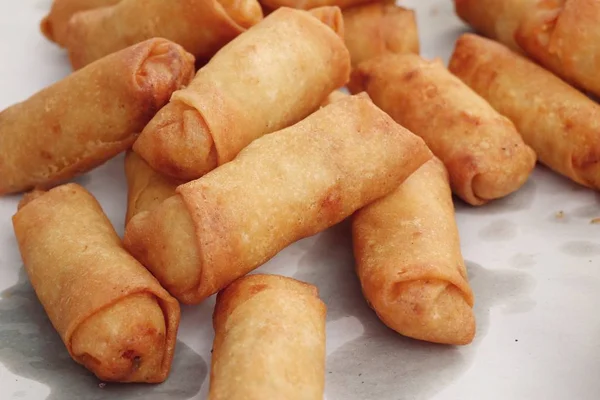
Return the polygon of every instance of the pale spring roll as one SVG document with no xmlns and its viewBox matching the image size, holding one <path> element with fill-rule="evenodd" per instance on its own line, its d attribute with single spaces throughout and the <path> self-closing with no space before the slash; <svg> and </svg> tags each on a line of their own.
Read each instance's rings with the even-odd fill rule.
<svg viewBox="0 0 600 400">
<path fill-rule="evenodd" d="M 461 254 L 458 231 L 454 217 L 454 210 L 448 176 L 443 164 L 435 157 L 426 163 L 412 175 L 393 193 L 356 212 L 352 219 L 353 242 L 357 272 L 365 298 L 383 322 L 392 329 L 403 335 L 418 339 L 437 343 L 463 345 L 472 342 L 475 332 L 475 318 L 473 312 L 473 294 L 469 285 L 464 261 Z"/>
<path fill-rule="evenodd" d="M 498 113 L 481 97 L 448 71 L 439 60 L 427 61 L 414 54 L 388 55 L 364 62 L 354 71 L 350 87 L 353 92 L 365 90 L 379 107 L 393 117 L 397 122 L 423 138 L 433 153 L 444 162 L 449 172 L 453 192 L 471 205 L 480 205 L 514 192 L 524 184 L 535 165 L 536 157 L 532 149 L 527 146 L 510 120 Z"/>
<path fill-rule="evenodd" d="M 261 4 L 268 9 L 277 9 L 281 7 L 285 7 L 308 10 L 325 6 L 336 6 L 343 9 L 357 5 L 371 2 L 377 0 L 261 0 Z"/>
<path fill-rule="evenodd" d="M 166 177 L 155 171 L 140 157 L 132 151 L 129 151 L 125 158 L 125 172 L 128 188 L 127 206 L 126 223 L 135 215 L 142 211 L 148 211 L 154 209 L 165 200 L 175 194 L 175 188 L 185 182 L 168 177 Z"/>
<path fill-rule="evenodd" d="M 53 0 L 49 14 L 41 21 L 40 28 L 45 37 L 63 47 L 66 40 L 68 22 L 73 15 L 78 12 L 101 7 L 114 5 L 122 0 Z"/>
<path fill-rule="evenodd" d="M 397 124 L 376 107 L 365 94 L 339 101 L 321 109 L 297 124 L 254 141 L 233 160 L 199 179 L 178 187 L 177 195 L 168 199 L 151 212 L 143 212 L 133 217 L 127 226 L 124 241 L 125 245 L 159 280 L 169 292 L 185 303 L 197 303 L 264 263 L 292 242 L 317 233 L 341 221 L 363 206 L 389 193 L 432 155 L 422 140 Z"/>
<path fill-rule="evenodd" d="M 173 95 L 170 103 L 162 109 L 143 131 L 133 149 L 156 170 L 182 180 L 196 179 L 220 165 L 230 161 L 249 143 L 261 136 L 292 125 L 316 110 L 329 93 L 347 82 L 350 69 L 349 54 L 341 38 L 328 26 L 307 12 L 281 8 L 221 49 L 206 66 L 199 70 L 191 84 Z M 317 11 L 321 19 L 332 22 L 334 28 L 339 29 L 344 26 L 338 8 Z"/>
<path fill-rule="evenodd" d="M 415 15 L 414 11 L 397 6 L 393 0 L 385 0 L 349 8 L 343 11 L 345 39 L 346 45 L 350 53 L 353 67 L 366 60 L 388 53 L 419 53 L 419 41 Z"/>
<path fill-rule="evenodd" d="M 13 219 L 14 230 L 29 279 L 51 322 L 60 335 L 73 359 L 87 368 L 103 381 L 158 383 L 167 379 L 173 357 L 180 315 L 179 304 L 159 284 L 145 268 L 123 249 L 119 238 L 98 203 L 85 189 L 75 184 L 67 184 L 45 193 L 35 192 L 25 198 Z"/>
<path fill-rule="evenodd" d="M 215 334 L 212 355 L 209 400 L 245 399 L 250 400 L 276 399 L 283 400 L 323 400 L 325 377 L 325 328 L 326 306 L 319 298 L 316 286 L 289 278 L 272 275 L 249 275 L 236 281 L 218 294 L 213 319 Z"/>
<path fill-rule="evenodd" d="M 0 113 L 0 195 L 22 191 L 36 186 L 47 187 L 90 170 L 130 147 L 143 127 L 169 99 L 172 93 L 189 82 L 194 72 L 194 58 L 178 45 L 163 39 L 152 39 L 106 57 L 46 88 L 24 101 L 8 108 Z"/>
<path fill-rule="evenodd" d="M 106 55 L 147 39 L 155 37 L 163 37 L 179 44 L 199 59 L 209 58 L 228 42 L 262 19 L 262 11 L 257 0 L 222 1 L 212 0 L 123 0 L 113 6 L 91 10 L 76 14 L 69 22 L 67 39 L 66 43 L 73 68 L 78 69 Z"/>
<path fill-rule="evenodd" d="M 600 189 L 600 106 L 596 103 L 560 79 L 536 64 L 512 52 L 506 47 L 475 35 L 463 35 L 457 42 L 450 64 L 450 70 L 478 93 L 489 101 L 498 111 L 512 120 L 528 145 L 535 150 L 541 162 L 555 171 L 564 175 L 576 182 L 592 188 Z"/>
</svg>

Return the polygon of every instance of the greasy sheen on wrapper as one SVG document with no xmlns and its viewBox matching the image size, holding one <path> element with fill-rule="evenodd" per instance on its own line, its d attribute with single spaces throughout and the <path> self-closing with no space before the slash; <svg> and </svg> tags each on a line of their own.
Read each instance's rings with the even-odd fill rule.
<svg viewBox="0 0 600 400">
<path fill-rule="evenodd" d="M 471 205 L 479 205 L 507 195 L 519 189 L 527 180 L 535 165 L 536 157 L 532 149 L 526 145 L 511 121 L 500 114 L 481 97 L 447 70 L 439 60 L 427 61 L 414 54 L 390 54 L 363 62 L 353 73 L 350 88 L 353 92 L 365 90 L 376 104 L 400 124 L 423 138 L 431 150 L 445 165 L 449 173 L 453 192 Z"/>
<path fill-rule="evenodd" d="M 95 168 L 121 152 L 131 147 L 138 134 L 159 109 L 168 101 L 172 93 L 191 81 L 194 70 L 194 58 L 180 46 L 164 39 L 151 39 L 108 56 L 46 88 L 31 97 L 0 112 L 0 195 L 22 191 L 36 187 L 49 187 Z"/>
<path fill-rule="evenodd" d="M 330 92 L 344 85 L 348 81 L 350 70 L 350 56 L 338 32 L 343 26 L 342 16 L 338 8 L 325 8 L 315 12 L 320 19 L 303 10 L 279 9 L 225 46 L 201 69 L 188 87 L 173 94 L 170 102 L 151 121 L 134 144 L 134 150 L 156 170 L 166 175 L 185 180 L 197 179 L 218 166 L 230 161 L 249 143 L 263 135 L 292 125 L 315 111 Z"/>
<path fill-rule="evenodd" d="M 240 278 L 218 294 L 213 319 L 215 334 L 211 365 L 209 400 L 245 399 L 250 400 L 276 399 L 285 400 L 322 400 L 325 383 L 325 336 L 326 306 L 319 298 L 316 286 L 282 276 L 257 274 Z"/>
<path fill-rule="evenodd" d="M 359 210 L 352 218 L 353 242 L 357 273 L 361 283 L 363 293 L 369 304 L 386 325 L 400 334 L 421 340 L 445 344 L 463 345 L 472 342 L 475 332 L 475 318 L 473 312 L 473 294 L 468 282 L 467 271 L 461 254 L 459 236 L 454 216 L 454 209 L 447 171 L 440 159 L 434 158 L 422 166 L 391 194 Z"/>
<path fill-rule="evenodd" d="M 46 192 L 36 191 L 26 195 L 13 219 L 14 230 L 29 279 L 52 324 L 59 334 L 73 359 L 87 368 L 103 381 L 159 383 L 166 379 L 171 368 L 180 316 L 179 303 L 165 291 L 151 274 L 124 249 L 119 238 L 98 203 L 89 192 L 77 184 L 67 184 Z"/>
<path fill-rule="evenodd" d="M 391 192 L 408 176 L 430 158 L 431 154 L 422 140 L 396 123 L 373 104 L 366 93 L 333 103 L 321 109 L 297 124 L 254 141 L 233 160 L 199 179 L 178 187 L 176 196 L 169 198 L 151 212 L 143 212 L 133 217 L 127 226 L 124 241 L 126 248 L 152 272 L 168 291 L 184 303 L 197 303 L 266 262 L 289 244 L 322 231 L 338 223 L 363 206 Z"/>
</svg>

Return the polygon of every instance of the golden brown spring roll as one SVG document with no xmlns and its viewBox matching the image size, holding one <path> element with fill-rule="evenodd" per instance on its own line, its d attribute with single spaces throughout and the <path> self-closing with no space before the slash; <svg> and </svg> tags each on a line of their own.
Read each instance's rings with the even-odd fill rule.
<svg viewBox="0 0 600 400">
<path fill-rule="evenodd" d="M 377 0 L 261 0 L 262 5 L 266 8 L 273 10 L 282 7 L 287 7 L 291 8 L 309 10 L 320 7 L 327 6 L 336 6 L 343 9 L 357 5 L 371 2 Z"/>
<path fill-rule="evenodd" d="M 90 370 L 101 380 L 125 382 L 162 382 L 167 378 L 173 357 L 180 314 L 178 302 L 167 293 L 144 267 L 125 251 L 114 229 L 93 196 L 79 185 L 68 184 L 44 193 L 34 192 L 32 196 L 26 196 L 13 220 L 14 230 L 29 279 L 51 322 L 60 335 L 73 359 Z"/>
<path fill-rule="evenodd" d="M 71 17 L 78 12 L 113 5 L 122 0 L 54 0 L 49 14 L 41 21 L 40 28 L 45 37 L 63 47 L 66 41 L 68 23 Z"/>
<path fill-rule="evenodd" d="M 134 146 L 134 150 L 156 170 L 166 175 L 185 180 L 196 179 L 220 165 L 230 161 L 247 145 L 260 136 L 292 125 L 316 110 L 329 93 L 347 82 L 350 69 L 349 54 L 341 38 L 328 26 L 304 11 L 288 9 L 279 9 L 219 51 L 207 65 L 201 69 L 188 87 L 175 93 L 170 101 L 145 128 Z M 343 25 L 339 9 L 318 10 L 320 20 L 331 21 L 333 28 L 340 29 Z"/>
<path fill-rule="evenodd" d="M 215 334 L 211 366 L 209 400 L 245 399 L 250 400 L 276 399 L 283 400 L 313 400 L 323 399 L 325 379 L 325 327 L 326 307 L 319 297 L 315 286 L 289 278 L 272 275 L 249 275 L 236 281 L 218 294 L 213 319 Z"/>
<path fill-rule="evenodd" d="M 163 37 L 181 45 L 188 51 L 200 59 L 209 58 L 228 42 L 262 19 L 262 11 L 257 0 L 220 1 L 214 0 L 122 0 L 117 5 L 87 11 L 76 14 L 69 22 L 67 44 L 73 69 L 78 69 L 106 55 L 147 39 L 155 37 Z"/>
<path fill-rule="evenodd" d="M 124 241 L 125 245 L 159 280 L 174 296 L 186 303 L 197 303 L 264 263 L 292 242 L 317 233 L 343 220 L 359 208 L 392 191 L 409 175 L 432 156 L 422 140 L 397 124 L 386 114 L 379 110 L 365 94 L 339 101 L 321 109 L 297 124 L 254 141 L 233 160 L 199 179 L 178 187 L 177 195 L 168 199 L 151 212 L 143 212 L 133 217 L 127 226 Z"/>
<path fill-rule="evenodd" d="M 415 15 L 414 11 L 397 6 L 393 0 L 385 0 L 346 9 L 343 13 L 344 22 L 345 42 L 350 53 L 353 68 L 361 62 L 389 52 L 394 53 L 419 53 L 419 41 Z"/>
<path fill-rule="evenodd" d="M 392 329 L 403 335 L 431 342 L 461 345 L 471 343 L 475 333 L 475 320 L 473 312 L 473 294 L 469 285 L 464 261 L 461 254 L 458 230 L 455 222 L 452 195 L 449 185 L 448 175 L 442 162 L 435 158 L 422 166 L 391 194 L 356 212 L 352 221 L 353 242 L 357 271 L 365 298 L 383 322 Z"/>
<path fill-rule="evenodd" d="M 173 92 L 189 82 L 193 76 L 194 58 L 178 45 L 163 39 L 152 39 L 106 57 L 44 89 L 23 102 L 13 105 L 0 113 L 0 195 L 21 191 L 38 186 L 47 187 L 90 170 L 130 147 L 143 127 L 168 100 Z"/>
<path fill-rule="evenodd" d="M 515 191 L 525 183 L 536 162 L 535 154 L 523 141 L 515 127 L 508 119 L 497 112 L 481 97 L 448 71 L 439 60 L 427 61 L 414 54 L 389 55 L 363 62 L 353 73 L 350 88 L 354 92 L 365 90 L 377 105 L 393 117 L 397 122 L 423 138 L 433 153 L 444 162 L 449 172 L 453 192 L 472 205 L 481 205 L 491 200 L 505 196 Z"/>
<path fill-rule="evenodd" d="M 457 42 L 450 64 L 450 70 L 483 97 L 487 99 L 498 111 L 512 120 L 528 145 L 535 150 L 541 162 L 558 172 L 585 186 L 600 189 L 600 106 L 569 85 L 541 67 L 499 44 L 475 35 L 463 35 Z"/>
<path fill-rule="evenodd" d="M 125 158 L 125 172 L 128 188 L 126 223 L 135 215 L 142 211 L 146 211 L 154 209 L 165 200 L 175 194 L 175 188 L 185 182 L 168 177 L 166 177 L 155 171 L 140 157 L 134 151 L 129 151 Z"/>
</svg>

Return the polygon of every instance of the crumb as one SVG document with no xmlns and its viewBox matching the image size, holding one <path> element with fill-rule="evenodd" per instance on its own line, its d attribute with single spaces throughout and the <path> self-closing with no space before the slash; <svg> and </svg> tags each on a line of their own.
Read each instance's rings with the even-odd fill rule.
<svg viewBox="0 0 600 400">
<path fill-rule="evenodd" d="M 98 386 L 100 389 L 104 389 L 106 387 L 106 383 L 102 382 L 98 384 Z"/>
<path fill-rule="evenodd" d="M 515 339 L 515 342 L 518 342 L 518 339 Z"/>
<path fill-rule="evenodd" d="M 561 210 L 555 213 L 555 217 L 558 219 L 560 219 L 564 218 L 564 212 Z"/>
<path fill-rule="evenodd" d="M 600 217 L 596 217 L 598 218 L 594 218 L 589 222 L 592 224 L 600 224 Z"/>
<path fill-rule="evenodd" d="M 358 376 L 362 376 L 362 373 L 359 373 Z"/>
</svg>

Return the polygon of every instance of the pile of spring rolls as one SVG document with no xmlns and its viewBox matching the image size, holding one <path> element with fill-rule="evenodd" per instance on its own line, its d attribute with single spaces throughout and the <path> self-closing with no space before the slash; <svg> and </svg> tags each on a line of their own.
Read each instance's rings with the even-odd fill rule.
<svg viewBox="0 0 600 400">
<path fill-rule="evenodd" d="M 589 188 L 600 189 L 600 106 L 570 84 L 600 95 L 600 2 L 589 0 L 544 1 L 524 0 L 456 0 L 457 15 L 500 44 L 470 33 L 459 38 L 448 69 L 440 60 L 421 59 L 414 12 L 386 0 L 263 0 L 55 0 L 41 27 L 43 34 L 68 52 L 74 73 L 0 113 L 0 195 L 26 192 L 13 219 L 14 231 L 30 282 L 71 357 L 104 381 L 158 383 L 167 379 L 173 359 L 182 304 L 197 304 L 217 293 L 213 318 L 214 334 L 209 399 L 323 399 L 325 375 L 325 306 L 315 286 L 286 277 L 251 273 L 289 245 L 350 218 L 356 268 L 365 300 L 384 324 L 405 337 L 449 345 L 468 345 L 475 336 L 474 298 L 461 252 L 452 195 L 475 207 L 515 193 L 528 179 L 537 159 L 555 171 Z M 121 241 L 96 199 L 81 186 L 67 181 L 100 165 L 124 151 L 128 190 L 125 236 Z M 346 86 L 353 95 L 336 89 Z"/>
</svg>

